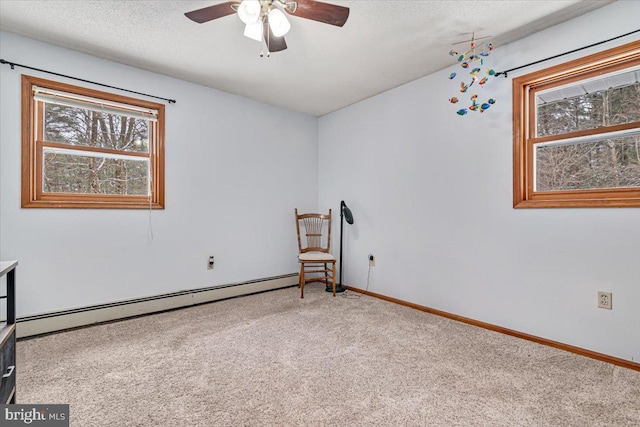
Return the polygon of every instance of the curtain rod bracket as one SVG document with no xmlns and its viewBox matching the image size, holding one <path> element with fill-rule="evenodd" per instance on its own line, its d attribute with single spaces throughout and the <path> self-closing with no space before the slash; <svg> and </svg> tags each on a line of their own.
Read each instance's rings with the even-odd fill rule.
<svg viewBox="0 0 640 427">
<path fill-rule="evenodd" d="M 14 70 L 15 68 L 14 64 L 3 59 L 0 59 L 0 64 L 9 64 L 11 69 Z"/>
</svg>

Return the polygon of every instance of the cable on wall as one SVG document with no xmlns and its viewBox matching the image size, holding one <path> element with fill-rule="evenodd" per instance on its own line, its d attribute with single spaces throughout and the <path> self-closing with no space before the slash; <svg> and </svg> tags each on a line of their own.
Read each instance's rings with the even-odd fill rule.
<svg viewBox="0 0 640 427">
<path fill-rule="evenodd" d="M 110 85 L 105 84 L 84 79 L 63 74 L 33 67 L 8 61 L 4 59 L 0 59 L 0 64 L 6 64 L 10 66 L 12 70 L 18 67 L 29 69 L 41 72 L 58 76 L 83 82 L 109 88 L 149 97 L 166 101 L 170 104 L 175 104 L 176 100 L 143 93 Z"/>
<path fill-rule="evenodd" d="M 352 299 L 357 299 L 361 298 L 364 294 L 360 293 L 355 294 L 351 294 L 350 291 L 345 291 L 342 295 L 343 298 Z M 365 292 L 368 291 L 370 281 L 371 267 L 371 263 L 369 263 Z"/>
<path fill-rule="evenodd" d="M 632 34 L 640 32 L 640 29 L 638 29 L 621 35 L 586 46 L 579 48 L 566 52 L 549 57 L 520 66 L 496 73 L 495 75 L 496 77 L 502 75 L 506 78 L 509 72 L 515 71 L 524 68 L 543 62 L 560 57 L 573 53 L 596 46 L 618 39 L 628 36 Z"/>
</svg>

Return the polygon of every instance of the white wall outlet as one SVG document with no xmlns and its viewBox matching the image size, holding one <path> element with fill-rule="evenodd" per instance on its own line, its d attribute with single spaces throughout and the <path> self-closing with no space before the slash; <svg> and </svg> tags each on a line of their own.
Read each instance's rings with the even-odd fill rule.
<svg viewBox="0 0 640 427">
<path fill-rule="evenodd" d="M 214 268 L 214 256 L 210 256 L 208 259 L 207 264 L 207 269 L 211 270 L 212 269 Z"/>
<path fill-rule="evenodd" d="M 370 254 L 369 254 L 368 258 L 369 260 L 369 265 L 373 267 L 374 265 L 375 267 L 375 259 L 374 255 Z"/>
<path fill-rule="evenodd" d="M 612 293 L 610 292 L 606 292 L 598 291 L 598 307 L 601 308 L 608 309 L 612 310 Z"/>
</svg>

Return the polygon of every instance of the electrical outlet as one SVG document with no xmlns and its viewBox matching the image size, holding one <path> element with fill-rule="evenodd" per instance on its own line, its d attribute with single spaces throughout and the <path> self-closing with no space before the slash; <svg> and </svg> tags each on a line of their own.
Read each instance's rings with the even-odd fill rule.
<svg viewBox="0 0 640 427">
<path fill-rule="evenodd" d="M 606 292 L 598 291 L 598 307 L 611 310 L 612 308 L 612 293 L 610 292 Z"/>
<path fill-rule="evenodd" d="M 211 270 L 212 269 L 214 268 L 214 256 L 209 256 L 207 264 L 207 269 Z"/>
<path fill-rule="evenodd" d="M 375 257 L 371 254 L 370 253 L 368 257 L 369 261 L 369 265 L 373 267 L 374 265 L 375 267 Z"/>
</svg>

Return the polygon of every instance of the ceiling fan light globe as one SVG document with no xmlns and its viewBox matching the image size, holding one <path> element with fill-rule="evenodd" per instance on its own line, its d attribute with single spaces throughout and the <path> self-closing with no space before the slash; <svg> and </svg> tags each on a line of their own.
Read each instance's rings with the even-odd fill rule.
<svg viewBox="0 0 640 427">
<path fill-rule="evenodd" d="M 253 24 L 259 21 L 261 11 L 261 5 L 259 0 L 243 0 L 240 4 L 237 11 L 239 18 L 246 24 Z"/>
<path fill-rule="evenodd" d="M 280 9 L 274 8 L 269 12 L 269 17 L 268 21 L 274 36 L 278 37 L 282 37 L 289 31 L 291 26 L 289 22 L 283 12 Z"/>
<path fill-rule="evenodd" d="M 244 36 L 250 38 L 259 42 L 261 42 L 263 38 L 263 22 L 259 21 L 251 24 L 246 24 L 244 32 Z"/>
</svg>

